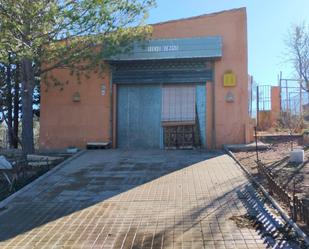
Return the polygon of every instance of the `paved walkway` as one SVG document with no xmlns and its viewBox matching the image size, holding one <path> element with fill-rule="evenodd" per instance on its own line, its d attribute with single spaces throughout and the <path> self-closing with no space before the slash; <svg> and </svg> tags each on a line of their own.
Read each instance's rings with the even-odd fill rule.
<svg viewBox="0 0 309 249">
<path fill-rule="evenodd" d="M 282 226 L 257 194 L 234 161 L 225 155 L 193 151 L 135 151 L 107 150 L 105 151 L 90 151 L 69 163 L 38 183 L 8 204 L 6 210 L 0 212 L 0 248 L 126 248 L 130 249 L 149 248 L 264 248 L 268 247 L 283 248 L 297 248 L 283 238 L 278 229 Z M 250 216 L 249 222 L 240 218 L 247 212 Z"/>
</svg>

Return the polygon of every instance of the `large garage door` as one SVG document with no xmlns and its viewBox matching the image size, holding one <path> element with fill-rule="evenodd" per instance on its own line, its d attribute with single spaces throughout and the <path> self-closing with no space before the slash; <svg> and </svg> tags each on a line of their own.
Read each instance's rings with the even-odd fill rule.
<svg viewBox="0 0 309 249">
<path fill-rule="evenodd" d="M 205 143 L 205 92 L 205 83 L 212 78 L 213 73 L 212 68 L 212 62 L 207 61 L 202 60 L 179 60 L 147 61 L 115 62 L 113 65 L 112 78 L 113 84 L 117 84 L 117 147 L 122 148 L 161 148 L 166 147 L 165 138 L 165 126 L 176 125 L 191 125 L 191 130 L 194 130 L 189 138 L 191 144 L 200 136 L 198 144 L 204 145 Z M 172 139 L 175 137 L 175 130 L 170 132 Z M 187 137 L 184 132 L 180 136 Z"/>
<path fill-rule="evenodd" d="M 160 148 L 161 132 L 161 89 L 160 85 L 118 85 L 117 110 L 118 110 L 117 121 L 117 144 L 119 148 Z"/>
</svg>

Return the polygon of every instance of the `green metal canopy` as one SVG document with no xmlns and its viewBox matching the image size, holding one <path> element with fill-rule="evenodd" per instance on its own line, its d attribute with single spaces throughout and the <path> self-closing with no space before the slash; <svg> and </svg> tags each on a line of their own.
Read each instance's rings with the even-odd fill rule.
<svg viewBox="0 0 309 249">
<path fill-rule="evenodd" d="M 219 36 L 208 36 L 206 37 L 194 37 L 190 38 L 168 39 L 159 39 L 147 40 L 143 42 L 137 42 L 133 44 L 133 48 L 129 52 L 116 55 L 108 59 L 110 61 L 135 61 L 150 60 L 173 59 L 183 59 L 206 58 L 218 58 L 222 56 L 222 38 Z"/>
</svg>

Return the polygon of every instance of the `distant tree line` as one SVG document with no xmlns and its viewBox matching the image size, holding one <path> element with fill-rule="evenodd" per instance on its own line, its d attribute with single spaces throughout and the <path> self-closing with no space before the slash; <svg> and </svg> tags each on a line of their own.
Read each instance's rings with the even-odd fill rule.
<svg viewBox="0 0 309 249">
<path fill-rule="evenodd" d="M 22 145 L 19 136 L 19 132 L 21 113 L 21 91 L 20 70 L 19 72 L 20 67 L 19 63 L 12 54 L 8 52 L 7 57 L 8 55 L 7 63 L 0 63 L 0 123 L 4 123 L 7 128 L 8 142 L 9 148 L 18 148 Z M 33 112 L 35 116 L 40 117 L 40 85 L 38 80 L 34 88 L 33 97 Z"/>
</svg>

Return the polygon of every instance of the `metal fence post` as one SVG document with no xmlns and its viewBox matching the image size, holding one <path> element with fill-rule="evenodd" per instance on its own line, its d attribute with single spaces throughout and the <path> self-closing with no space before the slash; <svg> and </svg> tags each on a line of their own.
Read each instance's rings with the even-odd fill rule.
<svg viewBox="0 0 309 249">
<path fill-rule="evenodd" d="M 293 183 L 293 214 L 292 212 L 293 219 L 296 223 L 297 219 L 297 206 L 298 202 L 297 201 L 297 197 L 295 193 L 296 191 L 295 192 L 296 182 L 294 178 Z"/>
<path fill-rule="evenodd" d="M 257 98 L 257 129 L 259 126 L 259 87 L 258 84 L 256 89 L 258 90 L 256 90 L 257 92 L 256 91 L 257 96 L 256 94 Z"/>
<path fill-rule="evenodd" d="M 255 133 L 255 140 L 256 154 L 256 161 L 258 165 L 259 162 L 258 147 L 257 140 L 257 128 L 255 125 L 254 129 Z"/>
</svg>

